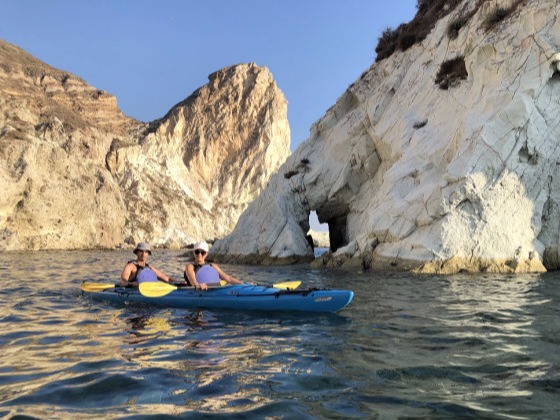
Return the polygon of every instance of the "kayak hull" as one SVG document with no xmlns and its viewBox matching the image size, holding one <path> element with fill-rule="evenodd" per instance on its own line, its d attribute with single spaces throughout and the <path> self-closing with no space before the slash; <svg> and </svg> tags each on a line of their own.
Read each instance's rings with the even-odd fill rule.
<svg viewBox="0 0 560 420">
<path fill-rule="evenodd" d="M 140 303 L 179 308 L 252 310 L 269 311 L 337 312 L 347 306 L 353 299 L 353 292 L 349 290 L 310 289 L 306 290 L 284 290 L 271 287 L 247 285 L 232 285 L 203 291 L 190 288 L 181 288 L 161 297 L 148 297 L 141 295 L 137 288 L 114 287 L 102 291 L 84 292 L 85 295 L 100 300 L 123 304 L 130 303 Z"/>
</svg>

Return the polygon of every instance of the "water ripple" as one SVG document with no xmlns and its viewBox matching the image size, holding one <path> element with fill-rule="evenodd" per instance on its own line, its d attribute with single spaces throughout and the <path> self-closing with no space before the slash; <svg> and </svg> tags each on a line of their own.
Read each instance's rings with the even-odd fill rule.
<svg viewBox="0 0 560 420">
<path fill-rule="evenodd" d="M 247 280 L 264 283 L 298 278 L 307 286 L 350 288 L 357 294 L 349 308 L 336 315 L 273 314 L 229 311 L 194 311 L 131 305 L 121 307 L 81 297 L 78 285 L 84 280 L 107 282 L 117 278 L 129 252 L 83 252 L 7 253 L 0 255 L 0 272 L 10 272 L 1 293 L 0 330 L 0 417 L 56 418 L 256 418 L 311 419 L 322 418 L 554 418 L 560 406 L 560 284 L 555 274 L 532 276 L 424 276 L 396 273 L 345 273 L 310 269 L 305 266 L 281 267 L 226 266 L 227 270 Z M 180 252 L 158 251 L 155 265 L 177 277 L 184 262 Z"/>
</svg>

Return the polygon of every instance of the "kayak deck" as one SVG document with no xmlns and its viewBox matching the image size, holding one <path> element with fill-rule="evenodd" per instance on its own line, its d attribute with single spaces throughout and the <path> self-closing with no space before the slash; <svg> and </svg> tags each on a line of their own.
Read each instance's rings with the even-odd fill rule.
<svg viewBox="0 0 560 420">
<path fill-rule="evenodd" d="M 313 289 L 301 290 L 287 290 L 257 285 L 231 285 L 227 286 L 214 288 L 204 291 L 191 288 L 180 288 L 160 297 L 147 297 L 142 295 L 137 288 L 113 287 L 102 291 L 84 292 L 86 296 L 107 301 L 119 303 L 126 303 L 135 302 L 167 307 L 199 309 L 210 309 L 214 308 L 244 310 L 285 311 L 324 312 L 336 312 L 347 306 L 353 299 L 353 292 L 348 290 Z"/>
</svg>

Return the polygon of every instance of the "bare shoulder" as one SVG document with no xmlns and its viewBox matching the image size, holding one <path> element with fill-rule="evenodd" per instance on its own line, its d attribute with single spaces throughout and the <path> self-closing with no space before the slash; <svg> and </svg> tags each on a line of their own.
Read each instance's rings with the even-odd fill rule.
<svg viewBox="0 0 560 420">
<path fill-rule="evenodd" d="M 136 268 L 136 266 L 133 261 L 130 261 L 126 263 L 124 269 L 130 269 L 135 270 Z"/>
</svg>

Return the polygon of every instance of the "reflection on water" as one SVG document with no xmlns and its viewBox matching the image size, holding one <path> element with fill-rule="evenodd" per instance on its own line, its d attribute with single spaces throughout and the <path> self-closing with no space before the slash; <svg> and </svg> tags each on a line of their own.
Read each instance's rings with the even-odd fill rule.
<svg viewBox="0 0 560 420">
<path fill-rule="evenodd" d="M 116 280 L 130 252 L 76 252 L 17 253 L 0 255 L 1 290 L 0 335 L 0 416 L 9 417 L 19 414 L 41 418 L 109 418 L 145 415 L 197 416 L 203 413 L 237 414 L 257 418 L 556 418 L 560 391 L 559 284 L 557 274 L 514 276 L 424 276 L 394 273 L 347 273 L 312 270 L 305 266 L 279 267 L 228 266 L 227 270 L 237 277 L 262 284 L 297 278 L 310 287 L 352 288 L 356 293 L 354 302 L 340 314 L 275 314 L 227 311 L 197 311 L 130 305 L 121 307 L 90 300 L 80 294 L 79 285 L 83 280 L 106 282 Z M 153 264 L 177 278 L 184 263 L 181 252 L 161 251 L 153 253 Z"/>
<path fill-rule="evenodd" d="M 432 308 L 432 318 L 438 321 L 438 336 L 445 336 L 447 340 L 454 340 L 454 346 L 439 352 L 445 359 L 445 365 L 451 365 L 469 375 L 445 388 L 444 392 L 449 400 L 466 404 L 474 409 L 484 408 L 482 401 L 493 401 L 497 399 L 531 398 L 533 390 L 522 385 L 529 380 L 536 380 L 546 376 L 551 364 L 533 353 L 534 342 L 540 338 L 540 333 L 534 326 L 534 308 L 550 303 L 549 299 L 544 299 L 535 291 L 541 280 L 540 276 L 528 276 L 515 277 L 507 276 L 499 279 L 488 277 L 474 286 L 471 278 L 453 277 L 446 281 Z"/>
</svg>

